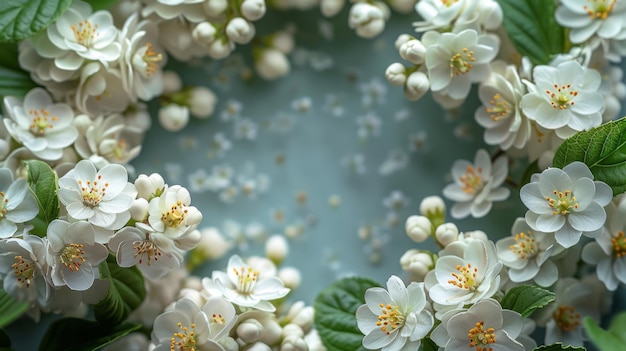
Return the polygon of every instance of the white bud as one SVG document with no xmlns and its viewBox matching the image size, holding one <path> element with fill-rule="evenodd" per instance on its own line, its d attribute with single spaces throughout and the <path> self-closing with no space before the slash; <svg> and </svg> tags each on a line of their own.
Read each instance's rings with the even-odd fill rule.
<svg viewBox="0 0 626 351">
<path fill-rule="evenodd" d="M 266 12 L 266 5 L 264 0 L 244 0 L 241 6 L 241 12 L 244 17 L 250 21 L 254 21 L 258 20 L 264 16 Z"/>
<path fill-rule="evenodd" d="M 287 31 L 280 31 L 272 35 L 271 40 L 271 46 L 279 50 L 286 55 L 292 52 L 295 45 L 293 34 Z"/>
<path fill-rule="evenodd" d="M 177 92 L 182 89 L 182 81 L 178 73 L 174 71 L 170 70 L 165 70 L 162 77 L 163 89 L 163 95 L 169 95 Z"/>
<path fill-rule="evenodd" d="M 228 7 L 228 0 L 207 0 L 203 2 L 204 6 L 206 12 L 209 17 L 219 17 L 225 12 Z"/>
<path fill-rule="evenodd" d="M 430 86 L 430 82 L 426 74 L 420 71 L 416 71 L 411 73 L 407 79 L 404 90 L 404 94 L 407 99 L 411 101 L 415 101 L 419 99 L 429 90 Z"/>
<path fill-rule="evenodd" d="M 400 56 L 404 59 L 416 65 L 420 65 L 424 62 L 426 49 L 422 42 L 416 39 L 413 39 L 406 42 L 400 46 L 399 51 Z"/>
<path fill-rule="evenodd" d="M 390 0 L 389 4 L 392 8 L 398 12 L 405 14 L 411 13 L 415 9 L 415 5 L 417 0 Z"/>
<path fill-rule="evenodd" d="M 255 60 L 255 68 L 257 72 L 263 79 L 270 80 L 276 79 L 285 75 L 290 71 L 290 65 L 288 60 L 284 53 L 277 49 L 271 48 L 263 49 Z"/>
<path fill-rule="evenodd" d="M 282 335 L 285 337 L 293 335 L 297 336 L 302 337 L 304 336 L 304 332 L 301 327 L 295 324 L 291 323 L 289 323 L 283 327 Z"/>
<path fill-rule="evenodd" d="M 148 201 L 144 198 L 141 197 L 134 200 L 129 210 L 132 219 L 136 221 L 141 222 L 147 217 L 148 213 Z"/>
<path fill-rule="evenodd" d="M 200 22 L 195 27 L 192 32 L 192 36 L 196 42 L 202 44 L 207 45 L 215 40 L 215 35 L 217 31 L 215 27 L 211 23 L 207 22 Z"/>
<path fill-rule="evenodd" d="M 299 270 L 293 267 L 283 267 L 278 272 L 278 276 L 283 282 L 286 288 L 295 289 L 300 285 L 301 279 L 301 275 Z"/>
<path fill-rule="evenodd" d="M 222 59 L 228 57 L 234 48 L 234 44 L 227 40 L 218 39 L 211 42 L 207 47 L 207 53 L 211 58 L 216 59 Z"/>
<path fill-rule="evenodd" d="M 364 38 L 372 38 L 383 32 L 385 25 L 385 18 L 383 10 L 378 6 L 363 2 L 358 2 L 352 6 L 350 10 L 348 23 L 350 28 L 355 29 L 357 34 L 358 35 Z"/>
<path fill-rule="evenodd" d="M 244 350 L 248 351 L 272 351 L 272 349 L 266 344 L 262 342 L 257 342 L 249 346 Z"/>
<path fill-rule="evenodd" d="M 72 121 L 72 125 L 76 128 L 81 135 L 83 135 L 86 133 L 87 129 L 93 125 L 93 120 L 87 115 L 82 114 L 75 116 L 75 117 Z"/>
<path fill-rule="evenodd" d="M 339 13 L 342 9 L 344 7 L 345 1 L 346 0 L 321 0 L 320 6 L 322 14 L 326 17 L 332 17 Z"/>
<path fill-rule="evenodd" d="M 193 289 L 188 288 L 185 288 L 181 289 L 178 295 L 179 299 L 186 298 L 190 300 L 200 308 L 204 305 L 206 301 L 204 297 L 202 295 L 200 291 Z"/>
<path fill-rule="evenodd" d="M 278 342 L 281 337 L 282 333 L 282 329 L 278 322 L 277 322 L 275 318 L 269 318 L 262 321 L 264 329 L 260 337 L 259 341 L 267 344 L 272 345 Z"/>
<path fill-rule="evenodd" d="M 294 314 L 291 319 L 291 323 L 297 325 L 304 331 L 308 331 L 312 327 L 314 318 L 314 310 L 312 306 L 302 306 L 296 311 L 294 311 Z M 291 310 L 290 313 L 291 315 Z"/>
<path fill-rule="evenodd" d="M 288 244 L 285 238 L 281 235 L 274 235 L 267 239 L 265 246 L 265 255 L 277 265 L 284 260 L 288 253 L 289 249 Z"/>
<path fill-rule="evenodd" d="M 457 241 L 459 232 L 457 226 L 453 223 L 445 223 L 438 226 L 435 231 L 435 236 L 438 242 L 445 247 L 452 242 Z"/>
<path fill-rule="evenodd" d="M 163 191 L 165 187 L 165 182 L 163 178 L 159 173 L 153 173 L 148 176 L 144 174 L 140 174 L 137 178 L 134 183 L 136 189 L 138 193 L 138 198 L 143 198 L 149 201 L 155 196 L 160 195 Z"/>
<path fill-rule="evenodd" d="M 180 249 L 186 251 L 190 250 L 196 247 L 199 242 L 201 238 L 201 234 L 199 230 L 191 230 L 184 234 L 174 240 L 175 245 Z"/>
<path fill-rule="evenodd" d="M 434 267 L 434 263 L 431 255 L 420 251 L 416 249 L 410 249 L 404 253 L 400 260 L 400 263 L 403 270 L 411 274 L 412 280 L 421 282 L 429 271 Z"/>
<path fill-rule="evenodd" d="M 409 34 L 400 34 L 397 38 L 394 43 L 395 48 L 400 51 L 400 47 L 405 43 L 410 40 L 415 39 L 415 37 Z"/>
<path fill-rule="evenodd" d="M 205 258 L 210 260 L 215 259 L 221 258 L 232 246 L 231 242 L 225 240 L 224 236 L 215 228 L 205 228 L 200 231 L 201 235 L 200 241 L 196 247 L 196 250 L 200 250 Z"/>
<path fill-rule="evenodd" d="M 237 335 L 241 340 L 247 344 L 252 343 L 258 340 L 263 330 L 263 326 L 258 320 L 251 318 L 245 320 L 237 326 L 236 331 Z"/>
<path fill-rule="evenodd" d="M 171 132 L 179 131 L 184 128 L 187 124 L 189 120 L 189 110 L 186 106 L 182 106 L 172 103 L 164 107 L 159 110 L 158 118 L 160 123 L 163 128 Z"/>
<path fill-rule="evenodd" d="M 233 338 L 228 336 L 223 336 L 218 343 L 224 348 L 224 351 L 239 351 L 239 348 L 240 349 L 238 344 Z M 148 351 L 153 351 L 152 349 Z"/>
<path fill-rule="evenodd" d="M 405 229 L 408 236 L 414 241 L 419 243 L 425 241 L 430 236 L 431 230 L 432 225 L 430 221 L 427 217 L 414 215 L 409 217 L 408 217 L 405 223 Z"/>
<path fill-rule="evenodd" d="M 406 75 L 406 70 L 405 66 L 401 63 L 395 62 L 388 66 L 385 72 L 385 76 L 388 82 L 396 86 L 404 86 L 407 78 Z"/>
<path fill-rule="evenodd" d="M 308 345 L 304 340 L 302 336 L 292 335 L 288 335 L 290 336 L 285 337 L 281 343 L 280 351 L 308 351 Z"/>
<path fill-rule="evenodd" d="M 230 41 L 240 44 L 246 44 L 254 37 L 255 33 L 255 27 L 249 22 L 243 18 L 239 17 L 234 17 L 236 18 L 231 19 L 226 26 L 225 32 Z"/>
<path fill-rule="evenodd" d="M 472 231 L 469 231 L 463 232 L 463 237 L 467 239 L 468 238 L 477 239 L 485 241 L 489 241 L 487 234 L 484 231 L 480 230 L 476 230 Z"/>
<path fill-rule="evenodd" d="M 420 206 L 420 213 L 424 216 L 429 216 L 433 214 L 441 213 L 445 213 L 446 208 L 443 199 L 439 196 L 434 195 L 432 196 L 428 196 L 422 199 Z"/>
<path fill-rule="evenodd" d="M 198 86 L 191 89 L 188 103 L 191 114 L 197 117 L 202 118 L 207 118 L 213 114 L 217 101 L 217 97 L 212 91 L 205 87 Z"/>
</svg>

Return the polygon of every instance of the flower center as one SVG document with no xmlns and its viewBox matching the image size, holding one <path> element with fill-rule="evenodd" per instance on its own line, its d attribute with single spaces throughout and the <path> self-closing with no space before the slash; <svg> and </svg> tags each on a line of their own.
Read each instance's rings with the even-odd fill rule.
<svg viewBox="0 0 626 351">
<path fill-rule="evenodd" d="M 484 329 L 484 320 L 476 323 L 474 328 L 471 328 L 468 332 L 468 337 L 470 340 L 470 347 L 475 349 L 477 351 L 488 351 L 492 349 L 492 348 L 484 346 L 492 344 L 496 342 L 495 332 L 494 328 L 490 328 Z"/>
<path fill-rule="evenodd" d="M 70 243 L 63 248 L 60 254 L 60 260 L 66 267 L 72 271 L 76 270 L 76 271 L 80 270 L 81 263 L 87 262 L 83 256 L 85 253 L 83 249 L 85 245 L 81 244 Z"/>
<path fill-rule="evenodd" d="M 133 66 L 140 71 L 145 78 L 150 78 L 154 73 L 158 71 L 159 65 L 163 58 L 162 54 L 155 51 L 153 45 L 148 41 L 143 47 L 138 50 L 134 57 Z"/>
<path fill-rule="evenodd" d="M 46 129 L 51 129 L 55 126 L 51 123 L 58 121 L 58 117 L 54 116 L 50 116 L 50 112 L 43 108 L 39 109 L 41 110 L 32 109 L 28 111 L 28 114 L 32 116 L 32 120 L 29 128 L 32 134 L 39 136 L 41 136 L 45 134 Z"/>
<path fill-rule="evenodd" d="M 92 47 L 94 40 L 98 34 L 97 31 L 99 25 L 92 25 L 89 20 L 85 20 L 77 24 L 79 25 L 71 25 L 71 29 L 74 34 L 75 39 L 77 43 L 84 46 L 88 48 Z"/>
<path fill-rule="evenodd" d="M 95 181 L 88 180 L 84 182 L 82 180 L 78 180 L 78 184 L 81 188 L 82 197 L 84 205 L 91 208 L 96 207 L 105 196 L 109 183 L 105 182 L 103 186 L 99 187 L 99 182 L 101 179 L 101 175 L 98 175 Z"/>
<path fill-rule="evenodd" d="M 515 239 L 516 243 L 509 246 L 510 250 L 522 259 L 530 258 L 535 256 L 538 251 L 538 248 L 536 244 L 536 239 L 532 236 L 530 230 L 526 233 L 521 232 L 515 235 Z"/>
<path fill-rule="evenodd" d="M 217 314 L 213 313 L 211 316 L 210 323 L 213 324 L 218 324 L 223 325 L 227 322 L 226 321 L 221 314 Z"/>
<path fill-rule="evenodd" d="M 458 2 L 458 0 L 441 0 L 441 2 L 442 2 L 444 6 L 449 7 L 453 5 L 453 4 Z"/>
<path fill-rule="evenodd" d="M 591 3 L 591 7 L 584 5 L 583 8 L 588 14 L 591 19 L 598 19 L 605 20 L 612 11 L 616 3 L 616 0 L 610 0 L 607 5 L 607 0 L 587 0 Z"/>
<path fill-rule="evenodd" d="M 474 51 L 471 51 L 466 48 L 463 48 L 462 52 L 454 54 L 450 59 L 449 64 L 451 70 L 450 74 L 452 78 L 455 75 L 461 75 L 469 72 L 473 67 L 471 62 L 475 61 L 474 55 Z"/>
<path fill-rule="evenodd" d="M 551 101 L 550 103 L 554 109 L 567 109 L 568 105 L 573 106 L 574 102 L 573 100 L 578 94 L 578 92 L 574 90 L 570 90 L 571 84 L 562 85 L 554 84 L 554 90 L 546 89 L 546 93 L 549 97 Z"/>
<path fill-rule="evenodd" d="M 158 257 L 162 255 L 160 250 L 153 242 L 149 240 L 139 242 L 135 242 L 133 245 L 135 252 L 133 256 L 135 258 L 139 257 L 138 263 L 143 265 L 144 261 L 144 257 L 146 257 L 147 265 L 150 266 L 153 260 L 158 262 Z"/>
<path fill-rule="evenodd" d="M 233 267 L 234 272 L 238 278 L 237 287 L 237 291 L 243 294 L 250 294 L 253 290 L 256 283 L 259 272 L 248 266 L 243 266 L 238 269 Z"/>
<path fill-rule="evenodd" d="M 194 331 L 195 327 L 195 324 L 191 324 L 190 328 L 182 326 L 182 323 L 178 322 L 177 326 L 180 330 L 180 331 L 173 333 L 173 337 L 171 339 L 171 343 L 170 350 L 173 351 L 177 350 L 180 351 L 196 351 L 196 335 Z"/>
<path fill-rule="evenodd" d="M 620 258 L 626 255 L 626 239 L 623 231 L 620 231 L 616 237 L 611 238 L 616 256 Z"/>
<path fill-rule="evenodd" d="M 454 279 L 451 279 L 447 282 L 459 288 L 469 290 L 474 290 L 478 284 L 476 280 L 478 271 L 478 268 L 472 267 L 471 263 L 467 263 L 467 264 L 463 266 L 459 265 L 455 266 L 458 273 L 454 272 L 451 273 Z"/>
<path fill-rule="evenodd" d="M 493 107 L 486 107 L 486 111 L 490 114 L 490 118 L 494 121 L 497 121 L 509 115 L 509 105 L 506 100 L 502 99 L 501 95 L 497 92 L 489 102 Z"/>
<path fill-rule="evenodd" d="M 561 330 L 566 331 L 572 331 L 578 328 L 580 324 L 580 314 L 571 306 L 560 306 L 554 313 L 554 318 L 557 324 Z"/>
<path fill-rule="evenodd" d="M 397 329 L 402 327 L 404 323 L 405 319 L 404 315 L 399 311 L 399 307 L 395 305 L 389 305 L 380 304 L 381 313 L 378 317 L 377 326 L 381 327 L 381 330 L 388 335 L 395 331 Z"/>
<path fill-rule="evenodd" d="M 170 210 L 161 216 L 161 221 L 166 224 L 166 226 L 175 228 L 179 226 L 184 221 L 186 213 L 188 212 L 187 208 L 182 203 L 179 199 L 176 203 L 171 206 Z"/>
<path fill-rule="evenodd" d="M 0 202 L 0 219 L 4 218 L 7 212 L 7 211 L 6 207 L 9 201 L 9 200 L 6 196 L 5 198 L 5 193 L 0 191 L 0 198 L 2 199 Z"/>
<path fill-rule="evenodd" d="M 463 175 L 459 177 L 460 182 L 463 184 L 462 189 L 465 192 L 469 194 L 473 194 L 480 190 L 483 186 L 481 178 L 482 170 L 481 166 L 475 169 L 472 165 L 469 165 L 466 170 L 466 171 Z"/>
<path fill-rule="evenodd" d="M 14 274 L 16 277 L 19 286 L 21 287 L 25 285 L 26 288 L 29 288 L 34 277 L 36 273 L 35 266 L 32 260 L 25 259 L 20 255 L 14 256 L 15 262 L 11 266 L 14 270 Z"/>
<path fill-rule="evenodd" d="M 553 208 L 554 210 L 553 214 L 556 215 L 560 214 L 564 216 L 570 213 L 573 208 L 578 208 L 578 203 L 576 202 L 576 198 L 570 190 L 565 190 L 564 192 L 560 192 L 554 189 L 553 193 L 554 197 L 546 197 L 546 199 L 549 203 L 549 206 Z"/>
</svg>

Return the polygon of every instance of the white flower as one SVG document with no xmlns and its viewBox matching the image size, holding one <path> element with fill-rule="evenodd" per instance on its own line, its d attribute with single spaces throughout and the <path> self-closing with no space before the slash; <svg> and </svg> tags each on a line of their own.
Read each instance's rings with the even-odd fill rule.
<svg viewBox="0 0 626 351">
<path fill-rule="evenodd" d="M 83 160 L 76 164 L 75 168 L 66 173 L 59 181 L 59 188 L 58 193 L 60 201 L 66 206 L 69 216 L 79 220 L 85 220 L 94 225 L 102 228 L 115 230 L 123 227 L 130 218 L 129 210 L 137 193 L 133 184 L 128 182 L 127 170 L 119 164 L 109 164 L 98 170 L 91 161 Z"/>
<path fill-rule="evenodd" d="M 153 198 L 149 203 L 149 211 L 148 222 L 153 231 L 164 234 L 171 239 L 175 239 L 179 237 L 201 221 L 202 215 L 196 207 L 190 205 L 191 201 L 191 197 L 187 189 L 178 185 L 174 185 L 165 189 L 163 193 L 158 197 Z"/>
<path fill-rule="evenodd" d="M 358 116 L 356 120 L 358 126 L 357 133 L 360 139 L 366 139 L 372 136 L 379 136 L 381 131 L 382 120 L 378 116 L 372 112 L 370 112 L 365 115 Z"/>
<path fill-rule="evenodd" d="M 496 61 L 491 64 L 492 72 L 490 79 L 480 84 L 479 91 L 479 97 L 483 105 L 475 112 L 475 119 L 481 126 L 485 128 L 484 137 L 485 142 L 490 145 L 499 145 L 501 149 L 506 150 L 512 147 L 520 149 L 525 146 L 531 134 L 531 125 L 528 119 L 522 112 L 520 105 L 525 90 L 514 65 L 508 65 L 501 61 Z"/>
<path fill-rule="evenodd" d="M 489 35 L 480 35 L 474 30 L 468 29 L 458 33 L 447 33 L 427 32 L 422 37 L 422 41 L 426 48 L 425 61 L 431 83 L 431 90 L 448 96 L 453 99 L 463 99 L 467 97 L 472 83 L 484 81 L 489 78 L 490 72 L 489 62 L 493 60 L 498 52 L 499 42 Z"/>
<path fill-rule="evenodd" d="M 623 22 L 626 15 L 626 5 L 623 1 L 617 0 L 594 0 L 590 1 L 582 0 L 561 0 L 560 4 L 555 13 L 555 17 L 558 23 L 563 26 L 569 28 L 569 37 L 572 42 L 577 44 L 585 42 L 595 34 L 602 39 L 623 38 L 626 34 L 626 23 Z"/>
<path fill-rule="evenodd" d="M 175 350 L 177 349 L 182 350 L 192 348 L 201 347 L 208 350 L 223 350 L 220 346 L 213 341 L 209 341 L 210 329 L 208 316 L 195 303 L 188 299 L 184 298 L 176 302 L 173 309 L 166 312 L 158 316 L 154 321 L 154 325 L 152 333 L 152 341 L 156 346 L 155 351 Z"/>
<path fill-rule="evenodd" d="M 237 139 L 241 139 L 254 140 L 257 138 L 258 130 L 258 126 L 255 122 L 248 118 L 241 118 L 236 121 L 234 125 L 234 137 Z"/>
<path fill-rule="evenodd" d="M 142 273 L 148 278 L 154 280 L 161 278 L 166 275 L 168 271 L 179 267 L 183 261 L 183 252 L 175 246 L 171 239 L 164 237 L 158 237 L 164 235 L 157 233 L 145 233 L 138 229 L 133 227 L 125 227 L 118 231 L 109 241 L 108 245 L 111 251 L 115 252 L 117 262 L 120 267 L 128 267 L 137 266 Z"/>
<path fill-rule="evenodd" d="M 0 168 L 0 239 L 8 238 L 14 235 L 18 229 L 18 226 L 36 217 L 39 211 L 38 201 L 30 190 L 26 179 L 21 178 L 14 181 L 12 172 L 7 168 Z"/>
<path fill-rule="evenodd" d="M 483 148 L 477 151 L 473 164 L 465 160 L 458 160 L 454 163 L 451 171 L 454 183 L 447 185 L 443 190 L 443 195 L 447 198 L 456 202 L 452 207 L 450 212 L 453 218 L 463 218 L 471 214 L 474 217 L 483 217 L 491 210 L 493 201 L 501 201 L 507 199 L 510 193 L 509 189 L 501 186 L 505 180 L 508 173 L 507 156 L 499 156 L 492 164 L 489 155 Z"/>
<path fill-rule="evenodd" d="M 415 9 L 423 20 L 423 21 L 414 22 L 413 25 L 418 32 L 421 32 L 434 29 L 451 27 L 456 18 L 462 13 L 468 0 L 462 0 L 458 1 L 450 0 L 422 0 L 417 2 Z"/>
<path fill-rule="evenodd" d="M 416 350 L 421 346 L 421 341 L 430 331 L 434 323 L 434 318 L 428 310 L 427 301 L 424 289 L 424 284 L 412 282 L 407 287 L 401 279 L 396 276 L 391 276 L 386 283 L 387 290 L 377 287 L 368 289 L 365 293 L 365 304 L 359 307 L 356 312 L 356 316 L 358 328 L 365 336 L 362 342 L 363 347 L 370 349 L 380 349 L 384 351 Z"/>
<path fill-rule="evenodd" d="M 22 238 L 10 238 L 6 240 L 0 240 L 0 276 L 3 281 L 3 289 L 11 296 L 19 301 L 33 303 L 35 302 L 41 306 L 45 306 L 50 294 L 50 288 L 45 279 L 45 275 L 47 271 L 46 254 L 46 240 L 34 235 L 30 235 L 25 232 Z"/>
<path fill-rule="evenodd" d="M 260 49 L 260 51 L 255 58 L 255 69 L 261 78 L 268 80 L 272 80 L 286 75 L 290 69 L 290 64 L 285 54 L 280 50 L 273 48 Z"/>
<path fill-rule="evenodd" d="M 8 118 L 4 118 L 4 123 L 9 133 L 18 141 L 38 157 L 50 161 L 58 160 L 62 157 L 64 148 L 72 144 L 78 136 L 78 131 L 72 125 L 74 114 L 70 106 L 62 103 L 54 103 L 48 93 L 43 88 L 34 88 L 27 93 L 23 101 L 13 97 L 5 97 L 4 102 Z"/>
<path fill-rule="evenodd" d="M 390 14 L 386 4 L 379 2 L 375 2 L 371 3 L 367 2 L 356 2 L 351 8 L 350 10 L 348 23 L 350 28 L 355 29 L 357 34 L 358 35 L 365 38 L 372 38 L 381 33 L 384 29 L 386 20 Z"/>
<path fill-rule="evenodd" d="M 566 138 L 572 135 L 577 131 L 587 130 L 601 124 L 604 107 L 604 99 L 597 91 L 601 83 L 601 76 L 596 70 L 583 68 L 577 61 L 568 61 L 560 64 L 556 67 L 541 65 L 533 69 L 534 84 L 528 84 L 529 93 L 522 97 L 521 106 L 523 113 L 530 119 L 536 121 L 538 125 L 548 129 L 553 129 L 559 137 Z"/>
<path fill-rule="evenodd" d="M 553 235 L 533 230 L 529 227 L 524 218 L 517 218 L 514 223 L 511 229 L 513 236 L 504 238 L 497 241 L 496 246 L 499 258 L 504 265 L 509 268 L 508 271 L 509 278 L 514 282 L 521 283 L 532 279 L 539 285 L 545 287 L 551 286 L 558 278 L 558 267 L 552 262 L 547 259 L 561 251 Z"/>
<path fill-rule="evenodd" d="M 485 299 L 476 303 L 466 310 L 451 310 L 443 316 L 440 324 L 433 331 L 431 335 L 432 340 L 443 350 L 455 351 L 461 350 L 523 351 L 532 349 L 537 345 L 527 336 L 522 334 L 524 324 L 520 313 L 508 310 L 503 310 L 499 303 L 492 299 Z"/>
<path fill-rule="evenodd" d="M 284 297 L 289 293 L 290 289 L 284 287 L 283 282 L 274 276 L 264 277 L 260 275 L 260 271 L 244 263 L 242 259 L 237 255 L 233 255 L 229 260 L 227 272 L 218 271 L 214 271 L 211 279 L 207 278 L 203 278 L 203 286 L 210 292 L 215 292 L 234 304 L 244 307 L 251 307 L 262 311 L 273 312 L 276 307 L 269 301 Z"/>
<path fill-rule="evenodd" d="M 429 295 L 434 302 L 444 305 L 470 304 L 494 295 L 500 284 L 500 272 L 503 264 L 497 258 L 494 243 L 477 239 L 471 239 L 468 243 L 462 257 L 451 255 L 441 257 L 437 260 L 434 272 L 437 283 L 429 288 Z"/>
<path fill-rule="evenodd" d="M 619 205 L 611 203 L 606 207 L 607 217 L 607 222 L 602 234 L 594 239 L 595 241 L 586 244 L 582 252 L 582 260 L 589 264 L 596 266 L 597 275 L 599 280 L 603 282 L 607 289 L 611 291 L 615 291 L 620 283 L 626 285 L 626 239 L 624 233 L 626 229 L 626 201 L 622 201 Z"/>
<path fill-rule="evenodd" d="M 89 62 L 82 68 L 78 88 L 73 97 L 77 109 L 86 114 L 94 116 L 110 112 L 122 112 L 127 109 L 131 101 L 131 98 L 124 88 L 124 83 L 121 72 L 119 68 L 110 68 L 97 62 Z"/>
<path fill-rule="evenodd" d="M 92 225 L 85 221 L 79 221 L 72 223 L 56 219 L 49 224 L 47 229 L 48 247 L 48 255 L 47 262 L 50 267 L 50 273 L 48 277 L 52 285 L 56 287 L 66 286 L 73 290 L 82 291 L 89 289 L 93 284 L 95 279 L 100 277 L 98 265 L 108 257 L 108 249 L 103 245 L 96 242 L 96 234 Z"/>
<path fill-rule="evenodd" d="M 502 18 L 502 11 L 498 3 L 492 0 L 419 0 L 415 8 L 417 13 L 422 17 L 423 21 L 419 21 L 412 23 L 416 31 L 421 32 L 432 30 L 445 31 L 451 28 L 454 33 L 463 28 L 467 28 L 474 27 L 489 30 L 494 30 L 501 26 Z"/>
<path fill-rule="evenodd" d="M 159 42 L 166 50 L 168 54 L 180 61 L 188 61 L 192 58 L 205 56 L 207 53 L 207 48 L 200 42 L 195 41 L 192 35 L 193 32 L 192 23 L 179 17 L 173 17 L 172 19 L 166 20 L 159 23 Z"/>
<path fill-rule="evenodd" d="M 606 213 L 604 208 L 612 199 L 612 189 L 604 183 L 599 181 L 593 181 L 593 175 L 585 163 L 576 161 L 566 166 L 562 169 L 550 168 L 531 178 L 532 182 L 524 185 L 520 191 L 520 198 L 528 210 L 525 216 L 527 223 L 535 230 L 548 233 L 554 232 L 557 243 L 568 249 L 580 240 L 581 233 L 591 237 L 599 236 L 606 219 Z"/>
</svg>

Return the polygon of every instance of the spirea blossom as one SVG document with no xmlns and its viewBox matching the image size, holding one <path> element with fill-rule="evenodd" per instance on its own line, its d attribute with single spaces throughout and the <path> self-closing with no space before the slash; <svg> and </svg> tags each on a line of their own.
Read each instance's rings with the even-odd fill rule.
<svg viewBox="0 0 626 351">
<path fill-rule="evenodd" d="M 0 168 L 0 239 L 12 237 L 17 231 L 18 226 L 36 217 L 39 211 L 37 200 L 30 190 L 26 179 L 22 178 L 13 180 L 13 173 L 7 168 Z"/>
<path fill-rule="evenodd" d="M 45 306 L 50 293 L 50 287 L 44 278 L 48 268 L 46 260 L 46 240 L 34 235 L 30 235 L 26 233 L 20 238 L 11 238 L 0 241 L 0 278 L 2 278 L 2 288 L 11 296 L 17 300 L 22 302 L 37 303 L 41 306 Z"/>
<path fill-rule="evenodd" d="M 578 243 L 582 234 L 592 237 L 596 237 L 600 234 L 606 219 L 606 214 L 604 207 L 612 200 L 612 189 L 604 183 L 599 181 L 593 181 L 594 177 L 586 164 L 576 161 L 562 168 L 549 168 L 531 178 L 531 182 L 523 186 L 520 191 L 520 199 L 528 209 L 525 216 L 527 223 L 535 230 L 547 233 L 554 232 L 557 243 L 568 248 Z"/>
<path fill-rule="evenodd" d="M 603 39 L 610 39 L 617 38 L 624 39 L 626 36 L 626 24 L 623 19 L 626 18 L 626 2 L 618 0 L 561 0 L 560 4 L 555 13 L 556 21 L 562 26 L 569 28 L 569 37 L 572 42 L 578 44 L 586 41 L 595 35 Z"/>
</svg>

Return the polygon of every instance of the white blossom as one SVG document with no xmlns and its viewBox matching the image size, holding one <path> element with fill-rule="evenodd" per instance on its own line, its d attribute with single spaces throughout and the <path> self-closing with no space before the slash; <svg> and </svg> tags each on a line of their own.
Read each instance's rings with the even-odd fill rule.
<svg viewBox="0 0 626 351">
<path fill-rule="evenodd" d="M 165 189 L 159 196 L 152 198 L 149 202 L 149 211 L 148 222 L 149 226 L 147 230 L 163 234 L 171 239 L 176 239 L 180 237 L 193 227 L 194 227 L 202 220 L 202 215 L 198 209 L 191 205 L 191 197 L 187 189 L 178 185 L 174 185 Z"/>
<path fill-rule="evenodd" d="M 626 25 L 623 20 L 626 15 L 626 5 L 623 1 L 617 0 L 596 0 L 592 1 L 576 0 L 561 0 L 555 14 L 556 21 L 562 26 L 569 28 L 569 37 L 572 43 L 578 44 L 586 41 L 595 35 L 603 39 L 610 39 L 617 38 L 624 39 L 626 36 Z"/>
<path fill-rule="evenodd" d="M 46 251 L 46 240 L 34 235 L 30 235 L 25 232 L 22 238 L 11 238 L 4 240 L 0 240 L 0 278 L 2 278 L 2 287 L 4 291 L 18 301 L 31 303 L 36 303 L 41 306 L 45 306 L 50 294 L 50 287 L 45 278 L 47 272 Z"/>
<path fill-rule="evenodd" d="M 0 168 L 0 239 L 8 238 L 14 236 L 18 229 L 18 225 L 20 226 L 36 217 L 39 212 L 39 206 L 34 194 L 30 191 L 27 180 L 23 178 L 14 180 L 12 171 L 7 168 Z"/>
</svg>

